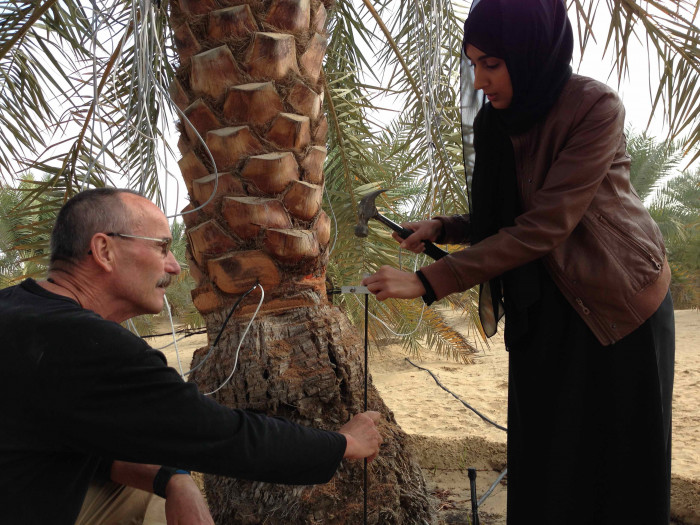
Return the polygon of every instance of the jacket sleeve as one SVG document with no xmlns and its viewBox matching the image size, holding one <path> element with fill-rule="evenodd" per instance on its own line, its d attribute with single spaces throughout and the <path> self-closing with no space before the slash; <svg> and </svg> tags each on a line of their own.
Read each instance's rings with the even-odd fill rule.
<svg viewBox="0 0 700 525">
<path fill-rule="evenodd" d="M 140 339 L 118 326 L 101 334 L 92 327 L 89 332 L 76 328 L 75 341 L 81 341 L 81 349 L 73 349 L 70 365 L 59 362 L 46 363 L 44 385 L 49 393 L 54 388 L 63 388 L 61 403 L 53 403 L 48 392 L 43 417 L 57 445 L 83 453 L 137 463 L 159 464 L 251 480 L 291 484 L 326 483 L 334 474 L 345 452 L 346 440 L 342 434 L 303 426 L 283 419 L 225 407 L 199 392 L 195 385 L 184 382 L 175 370 L 165 365 L 163 355 L 150 348 Z M 102 328 L 109 322 L 97 323 Z"/>
<path fill-rule="evenodd" d="M 471 230 L 470 214 L 463 214 L 465 215 L 439 216 L 433 217 L 442 223 L 442 230 L 436 242 L 440 244 L 466 244 L 470 242 Z"/>
<path fill-rule="evenodd" d="M 623 138 L 624 120 L 624 109 L 615 92 L 607 91 L 594 100 L 582 102 L 568 136 L 555 160 L 548 169 L 542 187 L 535 192 L 530 208 L 516 218 L 514 226 L 508 227 L 474 245 L 449 255 L 434 263 L 421 269 L 431 284 L 438 299 L 455 292 L 464 291 L 521 265 L 544 256 L 566 240 L 583 216 L 614 160 Z"/>
</svg>

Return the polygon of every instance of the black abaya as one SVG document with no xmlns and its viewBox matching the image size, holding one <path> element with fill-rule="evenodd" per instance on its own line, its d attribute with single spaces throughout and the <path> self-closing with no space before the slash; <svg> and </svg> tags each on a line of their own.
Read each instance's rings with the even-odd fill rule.
<svg viewBox="0 0 700 525">
<path fill-rule="evenodd" d="M 528 311 L 528 334 L 509 344 L 508 473 L 508 525 L 531 524 L 669 524 L 670 506 L 671 397 L 673 380 L 674 346 L 673 308 L 669 294 L 655 314 L 634 332 L 612 346 L 602 346 L 552 282 L 540 263 L 541 298 Z M 508 341 L 508 309 L 506 315 L 506 337 Z"/>
</svg>

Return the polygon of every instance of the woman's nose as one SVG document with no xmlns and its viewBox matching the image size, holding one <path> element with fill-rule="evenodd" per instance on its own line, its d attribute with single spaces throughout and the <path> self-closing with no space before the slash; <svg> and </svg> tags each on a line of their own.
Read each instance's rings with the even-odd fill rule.
<svg viewBox="0 0 700 525">
<path fill-rule="evenodd" d="M 475 68 L 474 71 L 474 88 L 477 90 L 482 90 L 487 84 L 485 76 L 484 76 L 480 70 Z"/>
</svg>

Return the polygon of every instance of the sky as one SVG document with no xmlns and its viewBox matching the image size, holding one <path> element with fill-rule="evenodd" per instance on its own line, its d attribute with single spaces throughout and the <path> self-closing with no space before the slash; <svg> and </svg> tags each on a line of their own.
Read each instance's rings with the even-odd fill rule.
<svg viewBox="0 0 700 525">
<path fill-rule="evenodd" d="M 617 90 L 626 108 L 626 125 L 639 133 L 645 130 L 651 113 L 652 97 L 649 86 L 651 73 L 651 84 L 655 87 L 658 77 L 658 69 L 653 61 L 649 63 L 646 47 L 643 43 L 633 41 L 629 50 L 629 65 L 628 76 L 623 78 L 618 84 L 617 72 L 614 68 L 612 55 L 610 51 L 604 56 L 605 39 L 610 17 L 603 17 L 601 12 L 594 27 L 594 32 L 597 36 L 597 42 L 590 41 L 582 59 L 580 51 L 576 45 L 572 65 L 575 72 L 582 75 L 591 77 L 607 84 Z M 648 131 L 650 135 L 662 140 L 668 133 L 668 127 L 663 120 L 663 111 L 657 109 L 649 125 Z M 570 12 L 570 17 L 576 16 Z"/>
</svg>

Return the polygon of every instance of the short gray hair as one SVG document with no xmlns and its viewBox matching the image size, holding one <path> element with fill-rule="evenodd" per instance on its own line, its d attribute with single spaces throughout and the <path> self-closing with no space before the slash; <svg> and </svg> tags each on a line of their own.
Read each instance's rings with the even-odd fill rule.
<svg viewBox="0 0 700 525">
<path fill-rule="evenodd" d="M 55 262 L 62 261 L 74 264 L 81 260 L 88 255 L 92 237 L 97 233 L 118 232 L 122 233 L 130 227 L 131 223 L 130 212 L 119 196 L 123 193 L 142 195 L 134 190 L 113 188 L 97 188 L 82 191 L 67 201 L 59 212 L 52 232 L 50 244 L 51 248 L 50 267 L 53 267 Z"/>
</svg>

